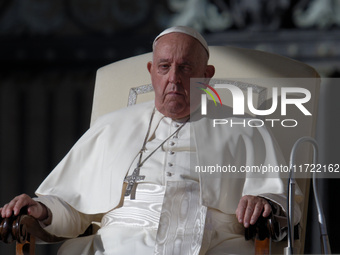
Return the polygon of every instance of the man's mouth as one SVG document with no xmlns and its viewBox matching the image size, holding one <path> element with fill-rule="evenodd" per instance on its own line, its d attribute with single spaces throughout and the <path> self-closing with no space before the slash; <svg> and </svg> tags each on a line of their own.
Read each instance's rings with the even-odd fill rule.
<svg viewBox="0 0 340 255">
<path fill-rule="evenodd" d="M 175 91 L 171 91 L 169 92 L 165 95 L 176 96 L 183 96 L 183 94 Z"/>
</svg>

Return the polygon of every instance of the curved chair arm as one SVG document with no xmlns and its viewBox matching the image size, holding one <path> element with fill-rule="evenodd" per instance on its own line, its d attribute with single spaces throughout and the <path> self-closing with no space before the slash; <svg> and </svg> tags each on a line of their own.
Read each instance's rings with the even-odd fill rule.
<svg viewBox="0 0 340 255">
<path fill-rule="evenodd" d="M 272 213 L 268 217 L 264 218 L 263 216 L 260 216 L 256 223 L 252 225 L 245 229 L 245 240 L 254 240 L 255 244 L 255 254 L 270 254 L 270 242 L 271 240 L 275 241 L 279 241 L 283 239 L 287 234 L 287 230 L 281 226 L 279 221 L 276 220 Z"/>
<path fill-rule="evenodd" d="M 256 239 L 261 241 L 267 239 L 265 238 L 270 238 L 275 241 L 279 241 L 283 239 L 286 235 L 287 233 L 286 229 L 281 227 L 280 223 L 276 220 L 272 213 L 269 216 L 265 218 L 261 215 L 254 225 L 250 225 L 249 228 L 245 228 L 245 238 L 246 240 L 250 240 L 256 238 Z"/>
<path fill-rule="evenodd" d="M 56 236 L 44 230 L 36 219 L 31 216 L 24 214 L 20 214 L 17 216 L 12 216 L 8 218 L 0 218 L 0 240 L 6 243 L 10 243 L 14 241 L 21 243 L 30 242 L 30 235 L 31 235 L 40 240 L 48 243 L 59 242 L 65 240 L 66 238 Z"/>
</svg>

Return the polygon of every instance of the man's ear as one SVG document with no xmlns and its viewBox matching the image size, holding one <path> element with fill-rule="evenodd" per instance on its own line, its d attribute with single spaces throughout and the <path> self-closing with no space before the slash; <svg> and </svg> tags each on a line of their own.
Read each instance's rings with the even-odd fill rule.
<svg viewBox="0 0 340 255">
<path fill-rule="evenodd" d="M 152 63 L 152 61 L 149 61 L 147 64 L 147 68 L 149 72 L 150 73 L 151 73 Z"/>
<path fill-rule="evenodd" d="M 215 67 L 212 65 L 207 65 L 205 73 L 205 78 L 212 78 L 214 76 L 215 72 Z"/>
</svg>

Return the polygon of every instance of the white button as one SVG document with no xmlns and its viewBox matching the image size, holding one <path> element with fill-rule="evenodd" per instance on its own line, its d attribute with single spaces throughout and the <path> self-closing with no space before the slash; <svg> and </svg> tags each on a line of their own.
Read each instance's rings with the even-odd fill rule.
<svg viewBox="0 0 340 255">
<path fill-rule="evenodd" d="M 174 155 L 176 153 L 173 151 L 169 151 L 170 156 L 171 155 Z"/>
<path fill-rule="evenodd" d="M 170 146 L 174 146 L 175 144 L 175 142 L 171 141 L 170 144 Z"/>
<path fill-rule="evenodd" d="M 174 165 L 172 163 L 168 163 L 168 166 L 171 167 Z"/>
<path fill-rule="evenodd" d="M 169 177 L 173 176 L 172 175 L 172 173 L 170 172 L 166 172 L 166 175 Z"/>
</svg>

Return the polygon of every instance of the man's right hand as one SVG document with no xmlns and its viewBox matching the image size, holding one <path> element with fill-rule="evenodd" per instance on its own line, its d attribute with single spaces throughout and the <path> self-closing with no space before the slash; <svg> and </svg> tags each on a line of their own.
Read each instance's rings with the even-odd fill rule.
<svg viewBox="0 0 340 255">
<path fill-rule="evenodd" d="M 18 215 L 20 211 L 23 207 L 27 206 L 27 213 L 33 217 L 41 221 L 47 219 L 48 215 L 48 210 L 46 206 L 34 200 L 29 196 L 25 194 L 23 194 L 18 196 L 13 199 L 7 204 L 6 204 L 1 208 L 0 209 L 0 213 L 2 218 L 7 218 L 12 216 L 13 213 L 16 217 Z"/>
</svg>

